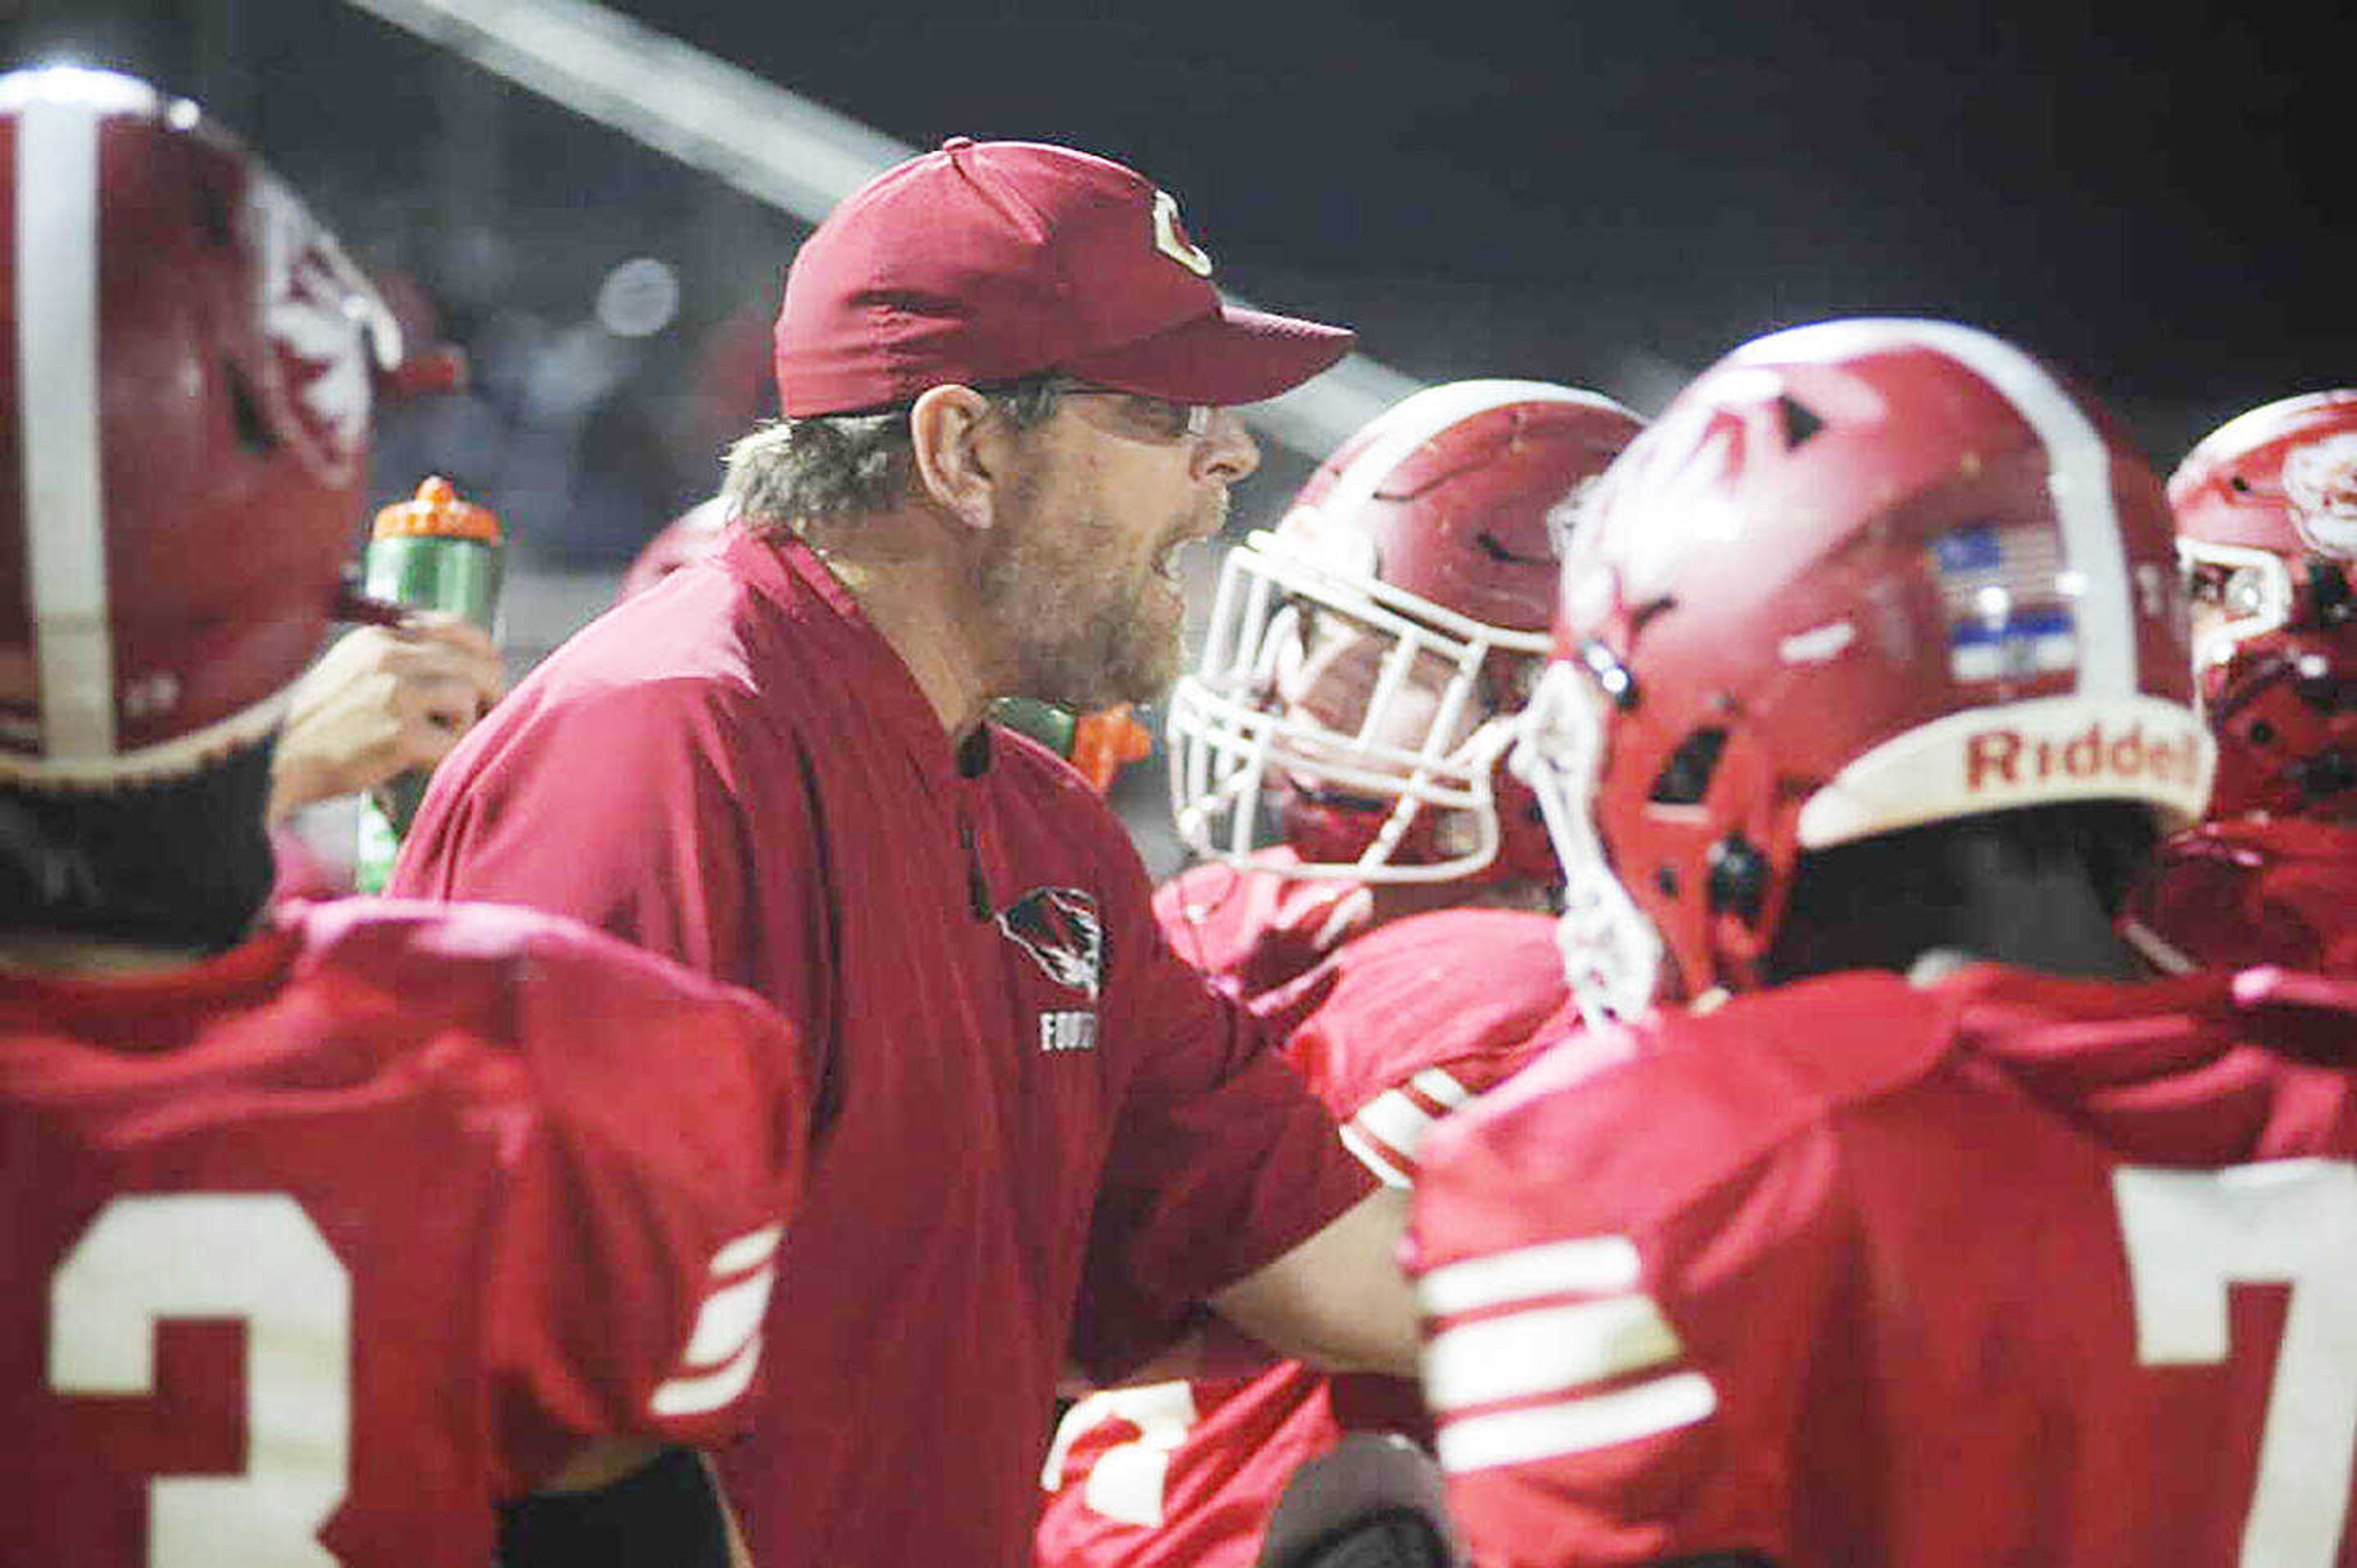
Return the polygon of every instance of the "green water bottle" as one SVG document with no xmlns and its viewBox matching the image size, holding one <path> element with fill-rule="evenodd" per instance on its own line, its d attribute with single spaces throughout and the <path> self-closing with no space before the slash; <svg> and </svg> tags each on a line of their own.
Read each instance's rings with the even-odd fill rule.
<svg viewBox="0 0 2357 1568">
<path fill-rule="evenodd" d="M 1145 759 L 1151 752 L 1152 736 L 1135 718 L 1130 704 L 1123 703 L 1084 714 L 1031 698 L 1007 697 L 994 700 L 988 712 L 991 720 L 1032 737 L 1073 764 L 1099 794 L 1107 793 L 1124 766 Z"/>
<path fill-rule="evenodd" d="M 378 512 L 364 558 L 363 590 L 371 596 L 414 607 L 436 609 L 462 616 L 490 633 L 494 632 L 502 579 L 502 543 L 499 519 L 489 510 L 459 499 L 447 478 L 429 477 L 421 483 L 413 499 L 384 508 Z M 381 892 L 389 879 L 400 843 L 423 800 L 428 775 L 422 769 L 404 773 L 376 788 L 361 803 L 354 882 L 361 892 Z"/>
</svg>

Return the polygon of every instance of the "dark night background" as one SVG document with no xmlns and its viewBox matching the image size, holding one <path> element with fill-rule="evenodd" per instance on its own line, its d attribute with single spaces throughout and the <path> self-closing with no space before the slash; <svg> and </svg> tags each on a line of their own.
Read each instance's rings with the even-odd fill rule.
<svg viewBox="0 0 2357 1568">
<path fill-rule="evenodd" d="M 772 23 L 712 22 L 713 8 L 640 0 L 633 13 L 921 145 L 950 133 L 1060 135 L 1135 163 L 1180 193 L 1245 291 L 1325 306 L 1346 299 L 1377 355 L 1434 376 L 1493 366 L 1556 377 L 1618 340 L 1695 367 L 1762 328 L 1836 313 L 1895 309 L 1953 315 L 2018 337 L 2133 398 L 2233 402 L 2350 374 L 2342 289 L 2350 276 L 2357 21 L 2266 22 L 2157 5 L 1963 7 L 1795 0 L 1786 5 L 1577 0 L 1550 6 L 1308 1 L 1139 7 L 1114 22 L 1071 5 L 926 20 L 792 6 Z M 1393 324 L 1394 295 L 1426 318 Z"/>
<path fill-rule="evenodd" d="M 1555 10 L 1474 0 L 1198 0 L 1151 6 L 751 5 L 628 0 L 634 18 L 920 148 L 952 134 L 1062 140 L 1131 163 L 1176 193 L 1227 287 L 1256 302 L 1355 325 L 1367 355 L 1420 380 L 1515 374 L 1588 385 L 1653 413 L 1685 376 L 1760 331 L 1835 314 L 1923 313 L 1984 325 L 2055 360 L 2108 395 L 2163 470 L 2220 419 L 2275 396 L 2357 381 L 2348 306 L 2357 240 L 2350 124 L 2357 25 L 2349 11 L 2023 5 L 1985 10 L 1841 0 L 1556 0 Z M 656 526 L 713 488 L 721 446 L 760 412 L 765 327 L 802 222 L 337 0 L 0 0 L 19 61 L 68 55 L 135 70 L 197 98 L 267 155 L 380 276 L 406 281 L 477 367 L 472 395 L 382 422 L 380 499 L 439 469 L 505 516 L 520 565 L 508 596 L 511 663 L 527 664 L 608 599 L 622 562 Z M 599 324 L 599 290 L 633 257 L 661 263 L 679 292 L 661 327 L 631 336 Z M 1313 459 L 1271 444 L 1262 477 L 1238 496 L 1236 529 L 1272 519 Z"/>
<path fill-rule="evenodd" d="M 1987 326 L 2053 358 L 2112 394 L 2165 464 L 2215 417 L 2278 394 L 2352 378 L 2345 287 L 2352 270 L 2351 82 L 2357 20 L 2060 5 L 1986 11 L 1803 0 L 1790 6 L 1654 0 L 1561 6 L 1215 0 L 1158 7 L 738 5 L 633 0 L 621 11 L 920 147 L 952 133 L 1062 139 L 1133 163 L 1178 193 L 1230 287 L 1259 301 L 1352 322 L 1368 354 L 1424 379 L 1500 372 L 1587 382 L 1646 405 L 1737 341 L 1773 327 L 1846 312 L 1934 313 Z M 696 334 L 737 306 L 766 311 L 800 225 L 332 0 L 33 1 L 18 10 L 19 58 L 65 43 L 191 91 L 271 155 L 371 261 L 404 267 L 441 295 L 463 332 L 507 311 L 577 314 L 606 268 L 638 252 L 665 257 L 684 285 L 674 352 L 636 351 L 676 371 Z"/>
</svg>

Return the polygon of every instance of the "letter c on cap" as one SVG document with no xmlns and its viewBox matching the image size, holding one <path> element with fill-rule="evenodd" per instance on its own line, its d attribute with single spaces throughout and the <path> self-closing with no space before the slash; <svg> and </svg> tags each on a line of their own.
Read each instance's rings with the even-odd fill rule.
<svg viewBox="0 0 2357 1568">
<path fill-rule="evenodd" d="M 1213 271 L 1213 262 L 1207 253 L 1192 242 L 1181 225 L 1177 199 L 1168 192 L 1157 189 L 1155 194 L 1153 215 L 1154 237 L 1157 249 L 1197 274 L 1208 278 Z"/>
</svg>

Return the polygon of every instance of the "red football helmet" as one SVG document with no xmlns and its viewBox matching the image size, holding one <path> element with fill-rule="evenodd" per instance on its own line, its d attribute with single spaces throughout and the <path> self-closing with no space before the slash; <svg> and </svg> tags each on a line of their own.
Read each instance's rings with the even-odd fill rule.
<svg viewBox="0 0 2357 1568">
<path fill-rule="evenodd" d="M 2197 683 L 2219 748 L 2218 776 L 2210 811 L 2222 819 L 2257 811 L 2357 819 L 2357 390 L 2342 389 L 2283 399 L 2243 413 L 2201 440 L 2180 464 L 2167 486 L 2195 606 Z"/>
<path fill-rule="evenodd" d="M 1741 348 L 1684 391 L 1595 489 L 1566 549 L 1555 656 L 1523 719 L 1512 763 L 1537 789 L 1566 878 L 1563 940 L 1570 978 L 1590 1013 L 1634 1013 L 1656 995 L 1755 985 L 1802 853 L 1921 823 L 2048 801 L 2110 798 L 2147 803 L 2171 825 L 2198 816 L 2209 788 L 2212 745 L 2192 705 L 2185 609 L 2161 485 L 2101 410 L 2025 354 L 1977 330 L 1940 322 L 1849 319 L 1778 333 Z"/>
<path fill-rule="evenodd" d="M 101 788 L 176 777 L 264 734 L 323 639 L 364 510 L 374 377 L 401 360 L 399 328 L 361 274 L 285 186 L 188 103 L 113 73 L 56 66 L 0 76 L 0 153 L 8 173 L 10 229 L 1 288 L 16 350 L 0 360 L 9 458 L 0 464 L 0 578 L 12 585 L 0 606 L 0 780 L 48 788 Z"/>
<path fill-rule="evenodd" d="M 1642 427 L 1631 412 L 1595 393 L 1535 381 L 1479 379 L 1428 388 L 1400 401 L 1348 439 L 1309 479 L 1275 531 L 1257 531 L 1226 556 L 1198 670 L 1176 683 L 1168 717 L 1174 814 L 1180 838 L 1200 855 L 1248 866 L 1274 827 L 1300 857 L 1286 875 L 1386 882 L 1554 878 L 1555 862 L 1528 793 L 1501 769 L 1509 725 L 1548 649 L 1560 527 L 1570 500 Z"/>
</svg>

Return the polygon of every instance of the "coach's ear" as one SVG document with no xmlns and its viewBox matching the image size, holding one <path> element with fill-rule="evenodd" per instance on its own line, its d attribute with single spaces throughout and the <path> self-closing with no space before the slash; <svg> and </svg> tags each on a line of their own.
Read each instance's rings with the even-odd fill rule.
<svg viewBox="0 0 2357 1568">
<path fill-rule="evenodd" d="M 952 383 L 934 386 L 917 398 L 909 414 L 914 456 L 915 483 L 926 499 L 974 530 L 988 529 L 994 523 L 999 489 L 1009 471 L 1009 429 L 1004 421 L 994 419 L 989 399 L 971 387 Z"/>
</svg>

